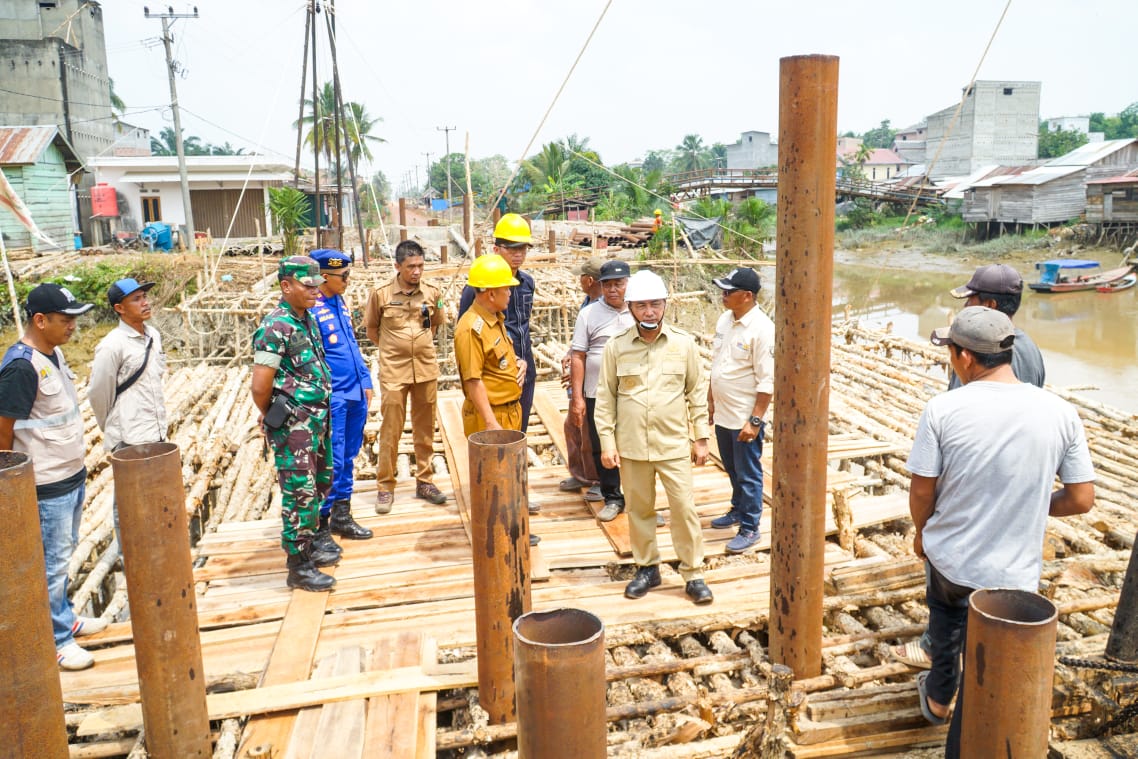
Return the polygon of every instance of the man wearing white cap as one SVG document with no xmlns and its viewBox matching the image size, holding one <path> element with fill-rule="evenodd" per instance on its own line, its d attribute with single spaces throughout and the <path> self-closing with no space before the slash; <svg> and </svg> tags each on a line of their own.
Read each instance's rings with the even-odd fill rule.
<svg viewBox="0 0 1138 759">
<path fill-rule="evenodd" d="M 692 490 L 692 464 L 703 465 L 708 457 L 707 382 L 695 339 L 688 333 L 664 323 L 668 292 L 660 276 L 644 269 L 629 277 L 624 295 L 635 326 L 610 338 L 604 347 L 596 392 L 595 418 L 603 467 L 620 469 L 636 574 L 626 587 L 625 596 L 636 600 L 661 583 L 659 568 L 660 556 L 656 540 L 655 481 L 659 477 L 666 493 L 673 518 L 670 523 L 673 544 L 688 597 L 696 604 L 710 604 L 714 599 L 702 576 L 703 538 Z"/>
<path fill-rule="evenodd" d="M 978 306 L 965 307 L 949 327 L 935 330 L 930 341 L 948 347 L 950 363 L 963 387 L 931 398 L 920 419 L 907 467 L 911 473 L 910 509 L 915 529 L 914 550 L 926 563 L 932 669 L 917 676 L 921 711 L 930 723 L 943 724 L 959 680 L 959 656 L 963 648 L 970 593 L 977 588 L 1008 588 L 1037 592 L 1042 566 L 1042 545 L 1048 516 L 1060 517 L 1087 513 L 1094 502 L 1094 474 L 1081 421 L 1074 407 L 1051 393 L 1019 381 L 1011 369 L 1015 332 L 1009 317 L 998 311 Z M 957 704 L 945 756 L 958 756 L 959 716 L 963 709 Z M 1057 474 L 1064 487 L 1051 491 Z"/>
</svg>

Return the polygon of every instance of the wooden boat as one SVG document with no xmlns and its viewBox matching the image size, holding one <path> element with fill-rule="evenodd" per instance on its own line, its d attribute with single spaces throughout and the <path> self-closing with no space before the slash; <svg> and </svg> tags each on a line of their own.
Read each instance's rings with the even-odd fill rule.
<svg viewBox="0 0 1138 759">
<path fill-rule="evenodd" d="M 1100 264 L 1096 261 L 1080 259 L 1056 259 L 1035 264 L 1036 268 L 1043 272 L 1038 283 L 1030 283 L 1029 287 L 1037 292 L 1052 293 L 1092 290 L 1102 286 L 1107 286 L 1135 272 L 1136 264 L 1129 264 L 1104 271 L 1078 275 L 1063 273 L 1066 271 L 1098 268 Z"/>
<path fill-rule="evenodd" d="M 1096 291 L 1103 293 L 1110 293 L 1122 291 L 1133 287 L 1138 281 L 1138 274 L 1132 273 L 1110 283 L 1097 286 Z"/>
</svg>

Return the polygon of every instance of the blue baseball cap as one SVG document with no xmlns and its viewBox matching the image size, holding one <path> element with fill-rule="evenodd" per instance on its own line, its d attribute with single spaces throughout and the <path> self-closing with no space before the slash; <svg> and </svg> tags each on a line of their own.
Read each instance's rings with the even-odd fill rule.
<svg viewBox="0 0 1138 759">
<path fill-rule="evenodd" d="M 139 283 L 135 278 L 125 278 L 114 282 L 110 287 L 107 294 L 109 305 L 113 306 L 120 303 L 127 297 L 138 290 L 147 291 L 157 284 L 153 282 Z"/>
<path fill-rule="evenodd" d="M 336 249 L 317 249 L 308 253 L 307 255 L 318 263 L 321 270 L 338 270 L 346 268 L 352 265 L 352 258 L 350 254 Z"/>
</svg>

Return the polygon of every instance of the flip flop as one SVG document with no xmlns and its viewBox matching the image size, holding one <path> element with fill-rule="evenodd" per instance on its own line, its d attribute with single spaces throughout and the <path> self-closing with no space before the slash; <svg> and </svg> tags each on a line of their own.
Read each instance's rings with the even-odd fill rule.
<svg viewBox="0 0 1138 759">
<path fill-rule="evenodd" d="M 929 706 L 926 688 L 926 681 L 930 673 L 926 671 L 918 674 L 916 679 L 921 712 L 928 722 L 933 725 L 942 725 L 946 723 L 948 717 L 939 717 L 934 714 Z"/>
<path fill-rule="evenodd" d="M 900 646 L 894 646 L 890 647 L 890 651 L 891 655 L 895 660 L 917 668 L 928 669 L 931 667 L 931 660 L 928 654 L 920 645 L 919 641 L 910 641 Z"/>
</svg>

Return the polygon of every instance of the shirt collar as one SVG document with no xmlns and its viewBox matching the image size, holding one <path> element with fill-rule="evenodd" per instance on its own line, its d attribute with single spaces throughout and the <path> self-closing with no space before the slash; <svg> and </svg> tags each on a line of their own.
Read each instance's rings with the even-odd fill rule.
<svg viewBox="0 0 1138 759">
<path fill-rule="evenodd" d="M 116 329 L 124 333 L 126 336 L 134 338 L 146 338 L 147 326 L 145 322 L 143 324 L 143 332 L 139 333 L 135 328 L 131 326 L 124 321 L 120 319 Z"/>
<path fill-rule="evenodd" d="M 499 320 L 499 314 L 491 311 L 483 306 L 478 301 L 474 301 L 471 306 L 471 310 L 483 318 L 486 322 L 492 326 L 496 324 Z"/>
</svg>

